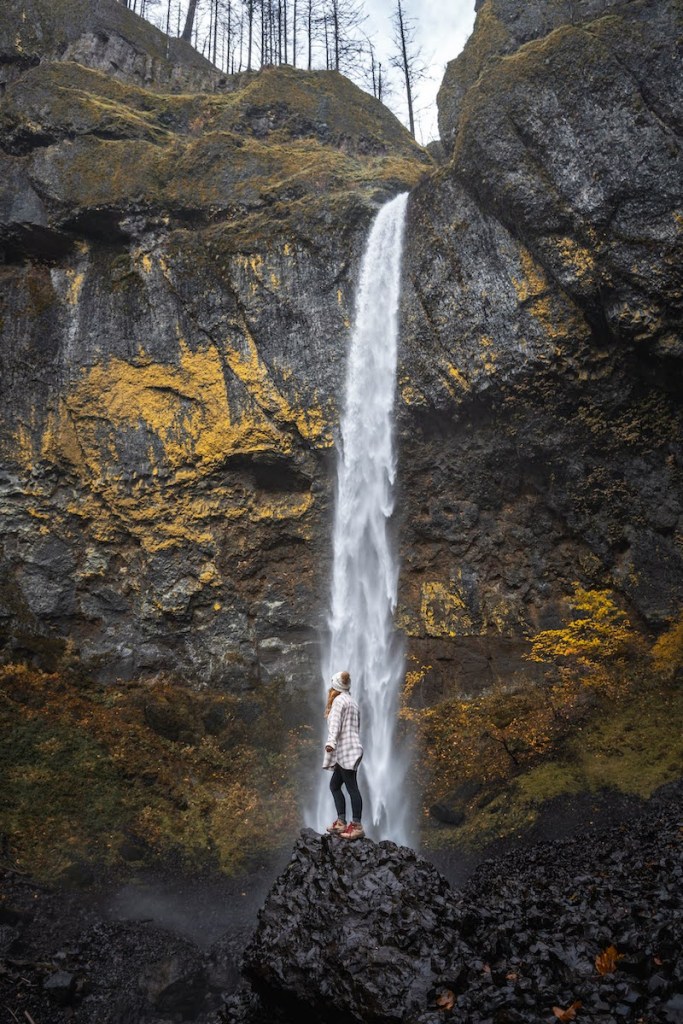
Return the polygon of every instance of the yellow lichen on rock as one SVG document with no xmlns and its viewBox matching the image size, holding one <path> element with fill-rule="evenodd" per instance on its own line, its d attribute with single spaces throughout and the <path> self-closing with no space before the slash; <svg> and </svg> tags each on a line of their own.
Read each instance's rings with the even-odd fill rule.
<svg viewBox="0 0 683 1024">
<path fill-rule="evenodd" d="M 33 438 L 31 430 L 27 424 L 18 424 L 14 432 L 11 444 L 11 449 L 8 453 L 12 460 L 30 471 L 33 466 L 35 460 L 35 456 Z"/>
<path fill-rule="evenodd" d="M 520 278 L 513 277 L 512 282 L 519 303 L 526 306 L 533 317 L 539 322 L 547 336 L 552 340 L 585 335 L 587 328 L 578 311 L 570 301 L 560 294 L 553 292 L 542 267 L 534 259 L 530 252 L 523 245 L 520 249 L 520 263 L 522 274 Z"/>
<path fill-rule="evenodd" d="M 544 271 L 534 260 L 530 252 L 522 246 L 520 252 L 520 262 L 523 275 L 520 279 L 513 278 L 513 282 L 519 303 L 524 303 L 548 291 L 548 283 Z"/>
<path fill-rule="evenodd" d="M 414 717 L 413 712 L 409 705 L 416 689 L 424 680 L 432 669 L 432 664 L 420 664 L 415 662 L 414 656 L 411 660 L 419 666 L 406 672 L 403 690 L 401 696 L 401 702 L 400 717 L 409 719 Z"/>
<path fill-rule="evenodd" d="M 404 375 L 399 379 L 399 388 L 402 399 L 405 404 L 409 406 L 425 405 L 426 401 L 424 395 L 411 382 L 408 377 Z"/>
<path fill-rule="evenodd" d="M 561 260 L 567 269 L 572 270 L 578 279 L 588 277 L 594 273 L 596 266 L 595 257 L 590 250 L 578 244 L 574 239 L 565 236 L 557 239 L 556 244 Z"/>
<path fill-rule="evenodd" d="M 493 340 L 487 336 L 482 336 L 481 341 L 482 352 L 481 359 L 485 373 L 490 374 L 495 371 L 497 359 L 497 354 L 494 348 Z"/>
<path fill-rule="evenodd" d="M 109 456 L 119 465 L 117 434 L 139 429 L 148 430 L 161 442 L 166 466 L 179 470 L 189 463 L 217 463 L 229 455 L 277 450 L 282 450 L 284 439 L 256 405 L 235 415 L 229 406 L 220 354 L 213 345 L 194 351 L 182 342 L 179 366 L 147 362 L 130 363 L 118 358 L 113 358 L 86 371 L 65 402 L 73 422 L 78 424 L 79 443 L 90 469 L 98 476 L 107 475 L 113 468 Z"/>
<path fill-rule="evenodd" d="M 45 461 L 66 462 L 76 467 L 83 462 L 84 454 L 79 442 L 78 436 L 66 405 L 60 399 L 55 410 L 49 410 L 41 441 L 41 458 Z"/>
<path fill-rule="evenodd" d="M 147 275 L 151 273 L 153 265 L 152 258 L 148 252 L 139 251 L 134 254 L 134 265 L 138 268 L 142 269 L 143 273 Z"/>
<path fill-rule="evenodd" d="M 214 549 L 213 525 L 247 516 L 253 521 L 303 518 L 313 500 L 309 493 L 272 498 L 264 505 L 260 492 L 243 484 L 215 483 L 209 492 L 195 490 L 193 485 L 234 455 L 291 454 L 293 437 L 272 421 L 248 388 L 230 402 L 220 353 L 212 344 L 194 351 L 181 339 L 178 364 L 158 364 L 141 352 L 133 363 L 115 357 L 84 371 L 65 398 L 48 414 L 39 450 L 43 461 L 70 465 L 86 487 L 78 502 L 68 511 L 87 522 L 96 540 L 112 542 L 122 529 L 137 536 L 144 550 L 156 551 L 186 543 Z M 149 465 L 139 473 L 125 473 L 127 445 L 140 443 L 140 436 L 147 438 L 146 449 Z M 264 381 L 257 377 L 251 381 L 263 401 Z M 206 567 L 202 584 L 215 585 L 215 578 Z M 295 413 L 287 406 L 285 410 L 294 420 Z M 24 457 L 29 458 L 27 434 Z M 276 411 L 283 412 L 282 399 Z"/>
<path fill-rule="evenodd" d="M 251 297 L 255 296 L 260 290 L 263 284 L 263 256 L 259 254 L 240 254 L 235 258 L 235 262 L 240 269 L 251 277 L 249 286 Z"/>
<path fill-rule="evenodd" d="M 302 517 L 311 507 L 313 503 L 313 495 L 309 492 L 302 494 L 285 495 L 277 498 L 263 499 L 254 504 L 249 513 L 249 518 L 255 522 L 268 519 L 297 519 Z"/>
<path fill-rule="evenodd" d="M 438 581 L 427 581 L 422 583 L 420 614 L 424 630 L 429 636 L 454 638 L 464 633 L 471 632 L 472 622 L 459 586 L 452 579 L 448 584 Z"/>
<path fill-rule="evenodd" d="M 76 306 L 79 300 L 85 276 L 84 272 L 81 272 L 74 269 L 69 269 L 66 273 L 68 284 L 65 299 L 68 304 L 72 306 Z"/>
<path fill-rule="evenodd" d="M 459 369 L 453 365 L 449 364 L 446 369 L 449 376 L 463 391 L 468 391 L 472 388 L 470 383 Z"/>
<path fill-rule="evenodd" d="M 255 342 L 246 324 L 242 323 L 238 343 L 226 346 L 225 360 L 235 376 L 245 387 L 256 404 L 273 418 L 275 422 L 284 427 L 295 427 L 301 437 L 308 441 L 315 442 L 318 447 L 329 447 L 333 443 L 329 427 L 330 416 L 326 416 L 320 407 L 313 405 L 306 407 L 293 405 L 277 387 L 259 353 Z"/>
</svg>

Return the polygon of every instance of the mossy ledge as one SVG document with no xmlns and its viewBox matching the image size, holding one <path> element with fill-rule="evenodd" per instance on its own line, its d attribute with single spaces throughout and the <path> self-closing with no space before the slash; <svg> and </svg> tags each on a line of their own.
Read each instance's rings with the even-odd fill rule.
<svg viewBox="0 0 683 1024">
<path fill-rule="evenodd" d="M 6 852 L 21 870 L 43 880 L 67 879 L 83 863 L 95 869 L 99 880 L 146 866 L 169 864 L 182 871 L 217 871 L 229 875 L 245 870 L 255 857 L 266 857 L 290 841 L 299 826 L 294 780 L 307 747 L 308 732 L 281 694 L 268 687 L 249 700 L 163 682 L 101 687 L 68 673 L 44 673 L 15 664 L 0 668 L 0 717 L 3 733 L 2 774 L 6 782 L 0 802 L 0 827 Z"/>
</svg>

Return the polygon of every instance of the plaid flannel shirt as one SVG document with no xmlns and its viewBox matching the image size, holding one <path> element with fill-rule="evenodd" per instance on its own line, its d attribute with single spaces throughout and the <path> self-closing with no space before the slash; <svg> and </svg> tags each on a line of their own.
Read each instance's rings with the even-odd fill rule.
<svg viewBox="0 0 683 1024">
<path fill-rule="evenodd" d="M 360 722 L 360 710 L 356 701 L 347 693 L 341 693 L 333 702 L 328 718 L 328 734 L 325 746 L 333 746 L 332 752 L 325 750 L 323 768 L 332 770 L 337 764 L 343 769 L 356 769 L 362 757 L 363 751 L 359 736 Z"/>
</svg>

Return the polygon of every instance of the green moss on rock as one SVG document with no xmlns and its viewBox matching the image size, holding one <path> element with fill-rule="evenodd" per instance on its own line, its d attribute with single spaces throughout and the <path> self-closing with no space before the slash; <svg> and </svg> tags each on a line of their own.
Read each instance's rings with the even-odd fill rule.
<svg viewBox="0 0 683 1024">
<path fill-rule="evenodd" d="M 0 828 L 19 866 L 39 878 L 54 879 L 74 864 L 83 862 L 123 871 L 131 841 L 147 863 L 172 858 L 189 869 L 201 867 L 235 873 L 256 854 L 279 848 L 288 834 L 294 835 L 299 820 L 293 784 L 305 741 L 297 725 L 283 728 L 283 705 L 266 686 L 257 698 L 247 700 L 163 683 L 104 688 L 55 673 L 48 674 L 18 666 L 0 668 L 0 725 L 6 738 L 0 757 L 2 775 L 7 782 L 0 797 Z M 255 717 L 260 721 L 256 732 L 251 724 Z"/>
<path fill-rule="evenodd" d="M 619 698 L 601 697 L 590 712 L 575 720 L 561 740 L 540 760 L 536 760 L 520 771 L 511 766 L 509 775 L 491 779 L 469 803 L 463 824 L 458 829 L 429 826 L 424 833 L 426 846 L 435 849 L 455 844 L 479 850 L 495 840 L 523 832 L 532 827 L 549 802 L 582 794 L 612 793 L 647 798 L 659 787 L 683 776 L 683 740 L 681 729 L 683 718 L 683 690 L 677 687 L 662 686 L 653 680 Z"/>
</svg>

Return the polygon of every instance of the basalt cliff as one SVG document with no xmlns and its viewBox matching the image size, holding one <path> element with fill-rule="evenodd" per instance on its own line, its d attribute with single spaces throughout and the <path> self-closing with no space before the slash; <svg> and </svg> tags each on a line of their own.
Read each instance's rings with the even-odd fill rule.
<svg viewBox="0 0 683 1024">
<path fill-rule="evenodd" d="M 545 770 L 523 804 L 584 788 L 587 780 L 536 766 L 577 718 L 614 699 L 615 679 L 640 671 L 656 637 L 665 635 L 664 677 L 675 681 L 683 590 L 681 452 L 681 82 L 676 43 L 679 0 L 483 0 L 467 48 L 447 69 L 438 101 L 444 156 L 438 167 L 384 107 L 337 74 L 277 68 L 225 78 L 179 40 L 172 43 L 116 2 L 13 0 L 0 28 L 0 304 L 1 474 L 0 618 L 5 663 L 7 721 L 31 722 L 18 754 L 22 797 L 8 828 L 14 838 L 56 751 L 119 796 L 98 809 L 97 855 L 113 857 L 125 833 L 131 859 L 178 839 L 229 866 L 241 853 L 242 833 L 225 847 L 224 825 L 280 804 L 301 749 L 310 741 L 310 703 L 318 698 L 318 652 L 329 583 L 333 457 L 358 266 L 366 233 L 379 203 L 412 189 L 406 234 L 397 423 L 399 478 L 397 521 L 402 570 L 397 621 L 406 638 L 408 665 L 404 716 L 426 751 L 423 789 L 437 819 L 453 826 L 504 810 L 503 780 Z M 651 714 L 653 768 L 644 782 L 638 752 L 629 760 L 639 795 L 680 774 L 683 764 L 665 729 L 680 713 L 680 694 L 638 690 Z M 590 649 L 551 649 L 548 633 L 570 630 L 579 615 Z M 624 708 L 620 737 L 648 718 L 638 703 Z M 569 694 L 572 655 L 583 686 Z M 221 772 L 231 796 L 215 789 Z"/>
</svg>

